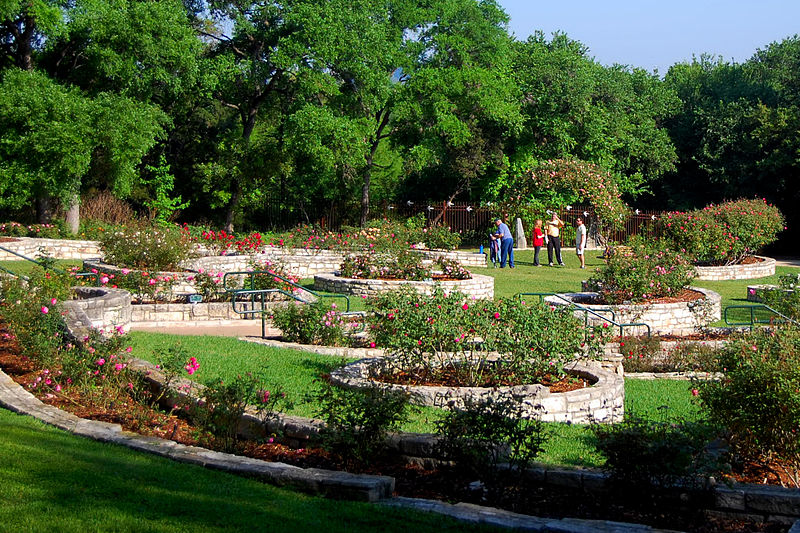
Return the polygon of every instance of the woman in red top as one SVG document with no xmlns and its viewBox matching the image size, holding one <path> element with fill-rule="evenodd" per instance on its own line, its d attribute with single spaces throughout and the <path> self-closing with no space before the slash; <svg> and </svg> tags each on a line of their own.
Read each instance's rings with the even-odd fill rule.
<svg viewBox="0 0 800 533">
<path fill-rule="evenodd" d="M 534 266 L 541 266 L 539 262 L 539 254 L 541 249 L 545 243 L 545 235 L 542 229 L 542 220 L 538 218 L 535 222 L 535 226 L 533 230 L 533 244 L 535 252 L 534 253 Z"/>
</svg>

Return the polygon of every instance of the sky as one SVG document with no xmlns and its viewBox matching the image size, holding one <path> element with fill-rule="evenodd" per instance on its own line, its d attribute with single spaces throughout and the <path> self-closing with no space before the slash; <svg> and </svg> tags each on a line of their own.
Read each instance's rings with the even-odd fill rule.
<svg viewBox="0 0 800 533">
<path fill-rule="evenodd" d="M 705 53 L 739 63 L 746 61 L 760 48 L 765 48 L 768 44 L 800 33 L 800 0 L 523 0 L 497 0 L 510 17 L 510 29 L 521 41 L 536 30 L 542 30 L 548 38 L 557 30 L 589 47 L 589 54 L 602 64 L 609 65 L 616 63 L 643 68 L 649 71 L 656 69 L 663 76 L 672 64 L 688 61 Z"/>
</svg>

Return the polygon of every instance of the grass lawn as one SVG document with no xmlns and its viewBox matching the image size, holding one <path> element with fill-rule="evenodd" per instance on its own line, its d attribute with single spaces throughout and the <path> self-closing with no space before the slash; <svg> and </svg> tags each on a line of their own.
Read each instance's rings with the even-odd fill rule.
<svg viewBox="0 0 800 533">
<path fill-rule="evenodd" d="M 0 266 L 16 274 L 27 275 L 35 268 L 39 268 L 36 264 L 32 262 L 20 259 L 21 260 L 7 261 L 0 261 Z M 77 260 L 55 260 L 54 266 L 63 270 L 66 270 L 73 267 L 81 267 L 83 261 Z"/>
<path fill-rule="evenodd" d="M 330 500 L 278 488 L 252 480 L 177 462 L 117 446 L 88 440 L 45 425 L 39 421 L 0 409 L 0 531 L 15 532 L 46 531 L 73 532 L 97 531 L 176 532 L 259 531 L 291 532 L 314 531 L 348 532 L 467 531 L 496 531 L 488 528 L 477 528 L 435 515 L 354 502 Z"/>
<path fill-rule="evenodd" d="M 200 362 L 200 368 L 193 378 L 200 382 L 219 377 L 226 380 L 244 372 L 263 373 L 271 384 L 282 386 L 295 404 L 288 413 L 309 417 L 315 414 L 315 406 L 309 396 L 316 389 L 314 381 L 320 373 L 328 372 L 337 366 L 341 360 L 327 356 L 293 350 L 268 347 L 231 338 L 210 336 L 190 337 L 157 333 L 133 332 L 129 335 L 133 349 L 132 355 L 155 362 L 159 359 L 153 354 L 179 344 L 186 350 L 187 356 L 196 356 Z M 660 419 L 665 416 L 695 417 L 696 411 L 691 401 L 688 382 L 661 380 L 650 381 L 638 380 L 626 380 L 626 409 L 648 418 Z M 539 460 L 553 464 L 597 466 L 603 462 L 596 450 L 591 433 L 583 425 L 548 424 L 548 430 L 552 436 Z M 423 408 L 414 413 L 402 429 L 414 432 L 434 432 L 434 422 L 439 418 L 439 409 Z"/>
</svg>

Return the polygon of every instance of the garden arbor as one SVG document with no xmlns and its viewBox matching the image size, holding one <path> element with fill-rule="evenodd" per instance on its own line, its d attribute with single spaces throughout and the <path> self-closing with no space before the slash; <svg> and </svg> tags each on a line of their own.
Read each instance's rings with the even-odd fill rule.
<svg viewBox="0 0 800 533">
<path fill-rule="evenodd" d="M 617 181 L 611 173 L 594 164 L 574 159 L 558 159 L 537 162 L 527 171 L 511 179 L 508 185 L 506 197 L 501 201 L 502 212 L 517 214 L 530 224 L 538 218 L 544 218 L 546 211 L 557 209 L 566 205 L 583 204 L 587 203 L 593 207 L 598 229 L 619 226 L 628 214 L 628 207 L 622 199 Z"/>
</svg>

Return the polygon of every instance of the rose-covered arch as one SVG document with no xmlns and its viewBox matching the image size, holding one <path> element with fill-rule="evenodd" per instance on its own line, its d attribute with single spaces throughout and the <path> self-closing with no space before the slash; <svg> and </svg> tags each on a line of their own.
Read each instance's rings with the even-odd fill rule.
<svg viewBox="0 0 800 533">
<path fill-rule="evenodd" d="M 592 206 L 597 219 L 592 222 L 600 228 L 618 228 L 628 215 L 628 207 L 621 198 L 616 179 L 611 173 L 592 163 L 573 159 L 556 159 L 538 162 L 529 170 L 519 175 L 511 181 L 506 197 L 501 203 L 503 212 L 513 216 L 519 216 L 530 226 L 536 218 L 544 218 L 546 210 L 556 210 L 568 205 L 587 203 Z"/>
</svg>

